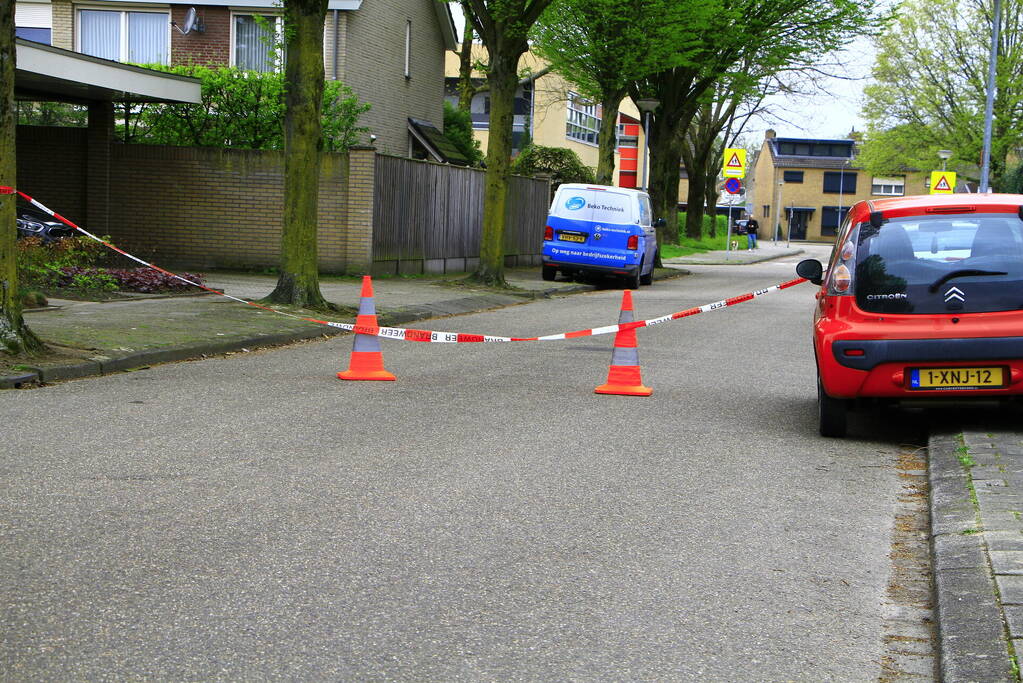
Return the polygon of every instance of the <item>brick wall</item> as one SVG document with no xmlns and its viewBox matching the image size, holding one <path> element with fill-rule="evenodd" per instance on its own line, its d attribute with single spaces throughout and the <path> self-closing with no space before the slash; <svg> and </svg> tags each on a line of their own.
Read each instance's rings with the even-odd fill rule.
<svg viewBox="0 0 1023 683">
<path fill-rule="evenodd" d="M 193 31 L 184 36 L 176 29 L 171 30 L 171 65 L 199 64 L 204 65 L 230 65 L 230 46 L 231 14 L 229 8 L 223 7 L 196 5 L 197 14 L 203 21 L 205 28 L 203 33 Z M 171 19 L 182 27 L 185 14 L 191 6 L 183 5 L 170 5 Z"/>
<path fill-rule="evenodd" d="M 86 198 L 85 183 L 87 154 L 86 150 L 87 128 L 60 128 L 18 125 L 17 130 L 17 173 L 19 189 L 74 222 L 85 226 L 86 214 Z"/>
<path fill-rule="evenodd" d="M 347 13 L 347 30 L 342 48 L 345 56 L 342 79 L 358 96 L 360 101 L 373 103 L 372 109 L 361 117 L 360 123 L 377 136 L 376 147 L 384 153 L 407 157 L 408 150 L 407 117 L 429 120 L 439 128 L 443 125 L 444 48 L 433 0 L 375 0 L 363 3 L 359 10 Z M 412 21 L 411 78 L 404 77 L 406 29 L 406 21 Z"/>
<path fill-rule="evenodd" d="M 269 267 L 279 265 L 283 193 L 283 161 L 282 152 L 126 145 L 112 147 L 110 234 L 127 250 L 169 265 L 199 269 Z M 318 251 L 321 272 L 344 272 L 346 264 L 347 163 L 343 155 L 324 155 L 321 170 Z"/>
<path fill-rule="evenodd" d="M 71 0 L 52 0 L 51 9 L 52 24 L 51 35 L 51 44 L 56 47 L 70 50 L 74 50 L 73 15 Z"/>
</svg>

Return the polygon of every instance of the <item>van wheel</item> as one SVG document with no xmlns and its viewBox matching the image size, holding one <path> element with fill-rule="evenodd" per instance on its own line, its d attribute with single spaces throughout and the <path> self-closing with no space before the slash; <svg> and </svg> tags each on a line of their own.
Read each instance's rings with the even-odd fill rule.
<svg viewBox="0 0 1023 683">
<path fill-rule="evenodd" d="M 818 375 L 818 402 L 819 432 L 822 437 L 841 438 L 846 435 L 847 427 L 847 418 L 848 400 L 834 398 L 826 394 Z"/>
<path fill-rule="evenodd" d="M 639 279 L 641 285 L 652 285 L 653 281 L 653 277 L 654 267 L 652 266 L 649 273 L 645 275 L 641 275 Z M 653 264 L 656 264 L 659 254 L 655 252 Z"/>
<path fill-rule="evenodd" d="M 556 279 L 557 269 L 556 267 L 546 266 L 542 266 L 542 270 L 541 274 L 543 281 L 553 281 Z"/>
<path fill-rule="evenodd" d="M 643 278 L 640 274 L 642 270 L 643 265 L 642 262 L 634 273 L 625 277 L 626 288 L 638 290 L 643 282 Z"/>
</svg>

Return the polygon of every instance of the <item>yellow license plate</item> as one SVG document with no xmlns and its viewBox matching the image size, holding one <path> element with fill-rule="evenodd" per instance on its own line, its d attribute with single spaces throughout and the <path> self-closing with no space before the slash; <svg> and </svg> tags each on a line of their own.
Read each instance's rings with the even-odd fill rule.
<svg viewBox="0 0 1023 683">
<path fill-rule="evenodd" d="M 914 368 L 910 370 L 910 389 L 963 389 L 996 388 L 1005 386 L 1004 367 L 958 367 L 956 368 Z"/>
<path fill-rule="evenodd" d="M 563 233 L 559 233 L 559 240 L 564 241 L 579 243 L 584 243 L 586 240 L 586 234 Z"/>
</svg>

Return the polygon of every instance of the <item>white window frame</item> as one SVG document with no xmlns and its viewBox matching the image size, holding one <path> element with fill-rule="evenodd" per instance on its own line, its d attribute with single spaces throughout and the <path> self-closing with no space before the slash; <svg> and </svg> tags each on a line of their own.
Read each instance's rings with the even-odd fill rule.
<svg viewBox="0 0 1023 683">
<path fill-rule="evenodd" d="M 260 11 L 258 7 L 250 10 L 236 10 L 231 12 L 230 23 L 229 64 L 232 67 L 238 68 L 236 61 L 236 27 L 235 16 L 260 16 L 274 21 L 274 28 L 276 36 L 276 41 L 283 46 L 284 37 L 283 22 L 283 15 Z M 273 72 L 279 72 L 283 70 L 284 64 L 283 54 L 277 53 Z"/>
<path fill-rule="evenodd" d="M 407 80 L 411 78 L 412 38 L 412 21 L 407 19 L 406 24 L 405 49 L 404 66 L 404 76 Z"/>
<path fill-rule="evenodd" d="M 597 105 L 589 102 L 579 94 L 569 91 L 566 109 L 566 138 L 582 144 L 598 146 L 599 135 L 601 126 L 601 119 L 597 114 Z M 594 139 L 592 142 L 583 137 L 588 133 L 592 133 Z"/>
<path fill-rule="evenodd" d="M 108 5 L 76 5 L 75 10 L 75 39 L 76 51 L 81 52 L 81 30 L 82 22 L 80 18 L 82 11 L 100 11 L 117 12 L 120 16 L 120 24 L 118 54 L 118 62 L 126 62 L 128 57 L 129 36 L 128 31 L 128 14 L 136 12 L 141 13 L 163 14 L 167 19 L 167 51 L 164 64 L 169 65 L 171 60 L 171 48 L 172 30 L 170 9 L 166 7 L 136 6 L 124 7 L 115 7 Z"/>
<path fill-rule="evenodd" d="M 905 196 L 905 177 L 872 177 L 871 194 L 877 196 Z"/>
</svg>

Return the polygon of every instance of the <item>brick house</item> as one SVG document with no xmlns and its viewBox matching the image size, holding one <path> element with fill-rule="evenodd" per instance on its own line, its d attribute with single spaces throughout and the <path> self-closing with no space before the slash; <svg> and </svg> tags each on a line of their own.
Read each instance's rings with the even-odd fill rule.
<svg viewBox="0 0 1023 683">
<path fill-rule="evenodd" d="M 203 4 L 173 0 L 152 3 L 133 0 L 18 0 L 16 6 L 17 36 L 110 60 L 140 63 L 228 65 L 257 70 L 277 68 L 271 46 L 281 35 L 281 8 L 271 0 L 204 0 Z M 409 157 L 419 143 L 409 130 L 410 117 L 442 127 L 445 52 L 455 48 L 455 30 L 446 4 L 435 0 L 329 0 L 324 33 L 324 57 L 326 78 L 344 81 L 362 101 L 373 105 L 360 119 L 381 152 Z M 196 20 L 193 30 L 183 34 L 186 14 L 194 7 Z"/>
<path fill-rule="evenodd" d="M 768 130 L 761 148 L 751 166 L 751 187 L 747 189 L 747 205 L 760 223 L 760 239 L 788 239 L 830 242 L 834 239 L 838 227 L 852 204 L 866 199 L 927 193 L 925 174 L 916 170 L 895 176 L 877 177 L 867 174 L 856 162 L 856 140 L 849 139 L 779 138 L 773 130 Z"/>
</svg>

